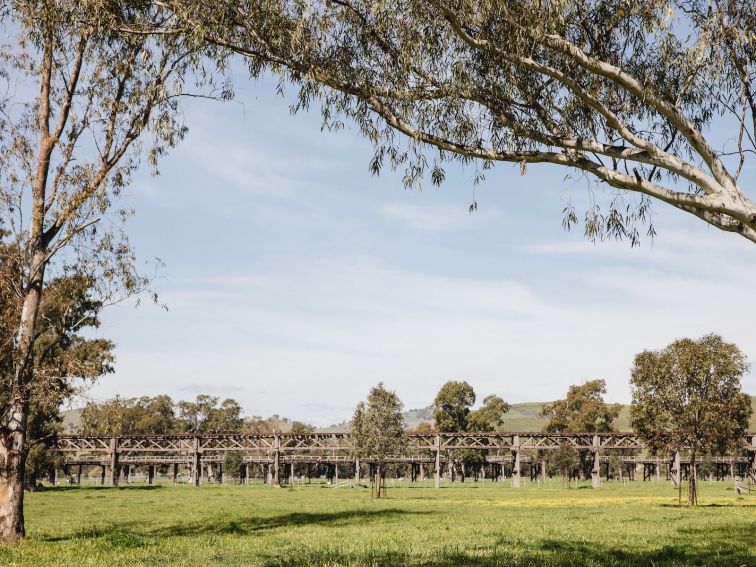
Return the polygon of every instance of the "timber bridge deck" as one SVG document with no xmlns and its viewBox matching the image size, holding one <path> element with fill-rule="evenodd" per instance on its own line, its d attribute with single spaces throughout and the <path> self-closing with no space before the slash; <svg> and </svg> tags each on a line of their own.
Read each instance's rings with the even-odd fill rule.
<svg viewBox="0 0 756 567">
<path fill-rule="evenodd" d="M 217 433 L 213 434 L 128 435 L 112 436 L 63 435 L 58 440 L 58 449 L 62 454 L 66 467 L 77 466 L 79 482 L 84 465 L 102 467 L 102 483 L 108 478 L 111 484 L 117 485 L 122 470 L 134 466 L 148 466 L 150 483 L 154 480 L 156 466 L 173 466 L 174 482 L 180 466 L 189 467 L 192 484 L 201 484 L 203 466 L 223 463 L 229 453 L 240 454 L 247 479 L 251 466 L 256 464 L 265 467 L 269 483 L 279 485 L 289 464 L 289 481 L 294 478 L 294 465 L 324 465 L 335 468 L 337 476 L 339 464 L 353 466 L 357 482 L 362 465 L 354 456 L 354 445 L 350 433 L 266 434 Z M 666 476 L 677 483 L 687 474 L 688 463 L 682 462 L 680 453 L 661 457 L 644 455 L 646 448 L 640 437 L 631 433 L 580 433 L 576 434 L 532 432 L 485 433 L 409 433 L 405 452 L 388 459 L 389 463 L 410 465 L 414 480 L 418 471 L 422 477 L 427 464 L 431 464 L 436 488 L 440 485 L 443 464 L 448 462 L 456 451 L 471 450 L 483 452 L 485 460 L 502 473 L 504 462 L 511 466 L 512 487 L 519 487 L 523 468 L 529 468 L 531 479 L 546 477 L 547 451 L 558 449 L 564 444 L 590 454 L 591 474 L 594 486 L 599 486 L 602 464 L 606 465 L 607 475 L 610 459 L 615 459 L 627 468 L 632 479 L 635 468 L 643 466 L 643 480 L 659 479 L 661 467 L 666 467 Z M 717 477 L 734 476 L 735 471 L 756 483 L 756 433 L 748 433 L 742 437 L 742 449 L 736 454 L 712 457 Z"/>
</svg>

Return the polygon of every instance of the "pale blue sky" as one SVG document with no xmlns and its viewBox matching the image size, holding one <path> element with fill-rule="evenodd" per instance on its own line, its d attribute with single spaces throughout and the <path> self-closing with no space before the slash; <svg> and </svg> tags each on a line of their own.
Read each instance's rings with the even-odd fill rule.
<svg viewBox="0 0 756 567">
<path fill-rule="evenodd" d="M 156 287 L 170 310 L 122 305 L 106 312 L 102 332 L 117 343 L 117 371 L 91 390 L 94 398 L 166 393 L 179 399 L 206 393 L 239 399 L 248 414 L 277 414 L 325 425 L 345 418 L 378 380 L 397 391 L 408 407 L 425 407 L 445 380 L 466 379 L 482 397 L 495 392 L 510 401 L 540 401 L 562 396 L 569 385 L 593 378 L 607 379 L 610 400 L 629 401 L 628 373 L 635 353 L 647 348 L 660 348 L 676 338 L 715 332 L 736 343 L 756 362 L 756 322 L 753 291 L 756 280 L 756 246 L 658 203 L 654 209 L 658 238 L 632 250 L 628 243 L 589 243 L 580 228 L 568 234 L 561 229 L 561 212 L 570 196 L 576 205 L 586 202 L 586 181 L 563 179 L 566 171 L 552 166 L 531 166 L 523 178 L 516 167 L 500 163 L 476 192 L 479 210 L 471 216 L 472 171 L 451 167 L 443 187 L 406 191 L 398 173 L 371 177 L 367 168 L 372 149 L 352 130 L 323 134 L 317 112 L 291 118 L 287 101 L 275 96 L 272 83 L 239 83 L 237 103 L 190 102 L 185 108 L 190 135 L 162 164 L 160 177 L 139 175 L 124 202 L 138 211 L 129 228 L 140 258 L 161 257 L 167 265 Z M 745 378 L 746 391 L 756 392 L 754 373 Z M 751 169 L 743 177 L 743 186 L 752 187 L 755 176 Z"/>
</svg>

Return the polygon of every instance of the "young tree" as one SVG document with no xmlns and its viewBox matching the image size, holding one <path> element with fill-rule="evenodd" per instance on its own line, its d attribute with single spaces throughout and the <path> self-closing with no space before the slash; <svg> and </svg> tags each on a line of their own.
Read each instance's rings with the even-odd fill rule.
<svg viewBox="0 0 756 567">
<path fill-rule="evenodd" d="M 614 430 L 612 423 L 619 415 L 621 408 L 621 404 L 608 404 L 604 402 L 603 396 L 606 392 L 606 380 L 591 380 L 579 385 L 573 385 L 569 387 L 566 398 L 544 405 L 541 411 L 541 416 L 549 419 L 543 431 L 552 432 L 581 433 L 593 433 L 610 432 Z"/>
<path fill-rule="evenodd" d="M 350 0 L 301 2 L 262 2 L 227 0 L 211 3 L 170 1 L 181 24 L 171 23 L 175 32 L 186 26 L 196 35 L 248 57 L 251 75 L 257 76 L 268 67 L 298 88 L 295 112 L 320 102 L 326 127 L 340 129 L 346 117 L 376 146 L 371 168 L 376 174 L 385 163 L 405 170 L 405 183 L 411 187 L 427 176 L 436 185 L 445 179 L 445 161 L 478 162 L 477 182 L 495 162 L 517 163 L 523 176 L 529 164 L 548 163 L 569 169 L 609 190 L 602 207 L 592 193 L 584 218 L 584 232 L 590 239 L 627 238 L 636 245 L 643 229 L 654 235 L 648 211 L 652 200 L 661 201 L 717 227 L 756 242 L 756 205 L 738 180 L 750 165 L 756 148 L 756 92 L 753 85 L 754 62 L 751 3 L 732 0 L 712 3 L 659 0 L 620 3 L 597 0 L 558 2 L 482 0 Z M 578 222 L 578 213 L 570 203 L 564 210 L 565 228 Z M 732 134 L 719 137 L 708 128 L 717 119 Z"/>
<path fill-rule="evenodd" d="M 12 378 L 2 385 L 5 404 L 0 413 L 0 539 L 12 541 L 24 536 L 23 491 L 30 399 L 35 383 L 34 356 L 40 307 L 48 282 L 56 273 L 62 276 L 67 267 L 92 279 L 104 295 L 114 292 L 127 295 L 142 290 L 146 281 L 135 271 L 134 258 L 119 222 L 130 212 L 116 208 L 115 201 L 129 181 L 145 150 L 153 168 L 160 157 L 187 132 L 177 105 L 186 85 L 206 85 L 212 80 L 202 65 L 213 50 L 195 47 L 190 36 L 123 35 L 117 31 L 126 21 L 146 25 L 163 23 L 168 15 L 150 3 L 107 3 L 65 0 L 38 2 L 19 0 L 3 4 L 0 20 L 9 42 L 0 49 L 0 212 L 5 229 L 11 231 L 10 241 L 17 246 L 22 278 L 16 290 L 18 308 L 13 315 Z M 143 150 L 136 141 L 145 138 L 150 134 Z"/>
<path fill-rule="evenodd" d="M 723 453 L 738 446 L 741 437 L 746 431 L 752 410 L 749 397 L 741 391 L 741 378 L 748 369 L 747 359 L 735 344 L 725 342 L 720 336 L 710 334 L 697 340 L 681 338 L 660 351 L 644 351 L 635 357 L 631 378 L 632 397 L 631 422 L 633 429 L 646 440 L 653 451 L 688 452 L 690 459 L 690 484 L 688 503 L 693 507 L 697 502 L 696 458 L 705 453 Z"/>
<path fill-rule="evenodd" d="M 360 402 L 357 406 L 351 424 L 351 431 L 354 442 L 355 456 L 362 460 L 373 462 L 375 469 L 374 479 L 377 497 L 386 497 L 384 480 L 386 463 L 388 458 L 399 454 L 406 448 L 407 441 L 404 429 L 402 414 L 403 404 L 395 392 L 385 389 L 382 382 L 371 389 L 366 402 Z"/>
</svg>

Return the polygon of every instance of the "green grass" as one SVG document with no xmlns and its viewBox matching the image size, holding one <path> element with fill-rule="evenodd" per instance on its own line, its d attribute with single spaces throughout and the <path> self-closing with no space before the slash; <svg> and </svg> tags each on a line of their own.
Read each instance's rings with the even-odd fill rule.
<svg viewBox="0 0 756 567">
<path fill-rule="evenodd" d="M 154 566 L 183 565 L 546 565 L 756 565 L 756 496 L 735 496 L 730 483 L 702 483 L 698 509 L 677 508 L 677 491 L 665 483 L 608 483 L 596 490 L 586 487 L 566 489 L 555 479 L 546 488 L 526 483 L 521 490 L 512 490 L 506 482 L 500 485 L 467 483 L 435 490 L 429 487 L 390 487 L 388 500 L 375 501 L 367 489 L 299 487 L 293 489 L 258 486 L 132 486 L 121 488 L 57 488 L 27 495 L 28 539 L 16 547 L 0 546 L 0 565 Z"/>
</svg>

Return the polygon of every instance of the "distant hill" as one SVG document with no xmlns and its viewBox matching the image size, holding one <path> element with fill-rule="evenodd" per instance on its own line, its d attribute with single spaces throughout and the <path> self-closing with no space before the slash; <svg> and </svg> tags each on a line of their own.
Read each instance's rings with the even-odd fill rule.
<svg viewBox="0 0 756 567">
<path fill-rule="evenodd" d="M 528 402 L 512 404 L 511 409 L 505 416 L 502 431 L 529 431 L 534 432 L 542 430 L 547 420 L 539 415 L 542 407 L 549 402 Z M 423 421 L 432 422 L 432 410 L 430 406 L 425 408 L 413 409 L 403 412 L 405 427 L 413 428 Z M 80 419 L 81 409 L 75 409 L 63 412 L 63 427 L 65 433 L 76 433 Z M 619 416 L 615 422 L 616 429 L 623 432 L 630 431 L 629 418 L 629 405 L 623 405 Z M 323 432 L 335 432 L 348 431 L 349 423 L 345 421 L 328 427 L 318 428 Z M 756 396 L 751 396 L 751 402 L 753 410 L 748 431 L 756 432 Z M 281 423 L 281 431 L 288 431 L 287 421 Z"/>
</svg>

